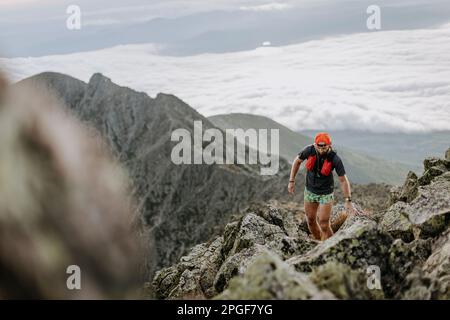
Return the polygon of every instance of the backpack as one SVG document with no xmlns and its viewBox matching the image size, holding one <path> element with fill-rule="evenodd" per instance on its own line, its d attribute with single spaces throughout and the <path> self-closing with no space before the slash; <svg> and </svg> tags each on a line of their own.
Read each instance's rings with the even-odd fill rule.
<svg viewBox="0 0 450 320">
<path fill-rule="evenodd" d="M 333 159 L 336 154 L 336 152 L 330 148 L 328 152 L 327 156 L 324 162 L 321 170 L 320 173 L 323 176 L 329 176 L 332 170 L 333 169 L 332 164 Z M 318 157 L 317 151 L 313 145 L 310 146 L 315 149 L 314 150 L 315 154 L 308 157 L 305 165 L 306 169 L 313 172 L 315 171 L 316 162 Z"/>
</svg>

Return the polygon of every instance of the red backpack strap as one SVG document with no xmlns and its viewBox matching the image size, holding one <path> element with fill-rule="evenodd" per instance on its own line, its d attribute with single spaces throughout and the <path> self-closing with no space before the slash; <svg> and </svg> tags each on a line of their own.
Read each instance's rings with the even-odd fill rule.
<svg viewBox="0 0 450 320">
<path fill-rule="evenodd" d="M 307 159 L 305 166 L 308 171 L 313 171 L 315 166 L 316 160 L 316 155 L 310 155 Z"/>
<path fill-rule="evenodd" d="M 326 159 L 323 164 L 322 167 L 321 171 L 321 175 L 326 176 L 327 176 L 331 173 L 332 169 L 332 161 L 331 161 L 328 159 Z"/>
<path fill-rule="evenodd" d="M 336 153 L 332 148 L 330 152 L 328 155 L 327 159 L 325 160 L 321 170 L 321 175 L 328 176 L 331 172 L 333 168 L 333 160 Z"/>
</svg>

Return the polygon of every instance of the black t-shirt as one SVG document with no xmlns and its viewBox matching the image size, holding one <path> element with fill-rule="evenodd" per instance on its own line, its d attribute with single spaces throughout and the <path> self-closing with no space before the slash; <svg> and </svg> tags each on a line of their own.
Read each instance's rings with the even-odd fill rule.
<svg viewBox="0 0 450 320">
<path fill-rule="evenodd" d="M 309 145 L 304 148 L 297 156 L 302 160 L 306 160 L 310 155 L 314 155 L 318 156 L 316 162 L 315 166 L 314 171 L 307 170 L 306 181 L 306 188 L 310 191 L 316 194 L 320 195 L 329 194 L 333 192 L 334 188 L 334 181 L 332 172 L 328 176 L 324 176 L 320 174 L 324 162 L 327 157 L 332 163 L 332 170 L 335 169 L 338 176 L 343 176 L 346 174 L 344 166 L 341 159 L 333 149 L 327 154 L 321 157 L 317 151 L 317 154 L 314 145 Z"/>
</svg>

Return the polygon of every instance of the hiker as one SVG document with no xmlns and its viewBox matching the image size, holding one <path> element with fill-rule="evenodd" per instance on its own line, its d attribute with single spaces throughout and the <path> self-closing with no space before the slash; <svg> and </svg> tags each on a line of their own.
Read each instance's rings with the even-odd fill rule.
<svg viewBox="0 0 450 320">
<path fill-rule="evenodd" d="M 324 132 L 316 134 L 314 144 L 306 146 L 293 161 L 288 188 L 290 194 L 294 194 L 295 178 L 302 162 L 306 159 L 306 183 L 304 191 L 304 206 L 308 227 L 313 237 L 318 240 L 325 240 L 332 236 L 333 232 L 331 228 L 330 221 L 334 197 L 333 190 L 334 189 L 333 168 L 336 171 L 345 197 L 345 207 L 349 213 L 354 213 L 354 207 L 351 201 L 351 191 L 349 182 L 341 159 L 331 147 L 332 142 L 329 134 Z"/>
</svg>

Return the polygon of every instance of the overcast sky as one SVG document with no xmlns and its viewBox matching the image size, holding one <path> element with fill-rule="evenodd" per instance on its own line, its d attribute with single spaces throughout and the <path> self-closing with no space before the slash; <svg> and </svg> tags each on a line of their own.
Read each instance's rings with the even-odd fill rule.
<svg viewBox="0 0 450 320">
<path fill-rule="evenodd" d="M 257 48 L 264 41 L 277 46 L 302 42 L 306 40 L 317 39 L 332 35 L 347 34 L 366 31 L 367 7 L 375 2 L 372 0 L 292 0 L 276 1 L 254 0 L 129 0 L 125 1 L 111 0 L 0 0 L 0 56 L 8 57 L 27 56 L 37 56 L 95 50 L 125 44 L 152 43 L 160 45 L 166 55 L 189 55 L 210 52 L 233 52 Z M 450 0 L 379 0 L 375 1 L 382 9 L 383 30 L 397 30 L 432 27 L 448 22 L 450 18 Z M 82 26 L 81 30 L 68 30 L 66 26 L 68 15 L 66 11 L 68 6 L 74 4 L 80 6 Z"/>
<path fill-rule="evenodd" d="M 326 124 L 326 129 L 364 129 L 378 132 L 447 130 L 450 118 L 450 0 L 416 0 L 378 1 L 382 11 L 382 30 L 370 31 L 366 28 L 367 8 L 373 1 L 316 0 L 294 1 L 191 0 L 121 1 L 75 1 L 82 9 L 82 30 L 69 32 L 65 26 L 65 8 L 74 1 L 56 0 L 22 0 L 8 1 L 0 0 L 0 43 L 4 58 L 0 58 L 0 64 L 13 82 L 43 71 L 63 72 L 87 82 L 94 72 L 100 72 L 117 83 L 155 96 L 158 92 L 173 93 L 206 116 L 230 112 L 246 112 L 268 116 L 295 130 L 316 129 Z M 265 41 L 271 46 L 262 46 Z"/>
</svg>

